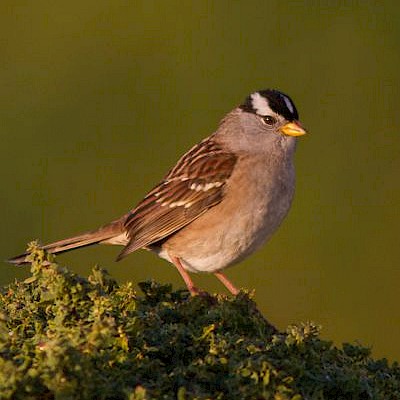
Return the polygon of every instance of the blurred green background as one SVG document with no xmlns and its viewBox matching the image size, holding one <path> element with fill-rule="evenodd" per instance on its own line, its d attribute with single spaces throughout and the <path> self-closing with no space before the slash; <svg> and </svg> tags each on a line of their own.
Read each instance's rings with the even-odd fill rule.
<svg viewBox="0 0 400 400">
<path fill-rule="evenodd" d="M 339 342 L 357 340 L 373 349 L 375 355 L 400 360 L 399 259 L 400 139 L 399 125 L 400 3 L 393 1 L 163 1 L 1 1 L 0 6 L 0 79 L 2 215 L 1 256 L 3 260 L 24 250 L 27 242 L 36 237 L 45 243 L 94 228 L 129 210 L 164 174 L 183 152 L 214 130 L 220 118 L 254 90 L 270 87 L 286 91 L 296 102 L 302 122 L 312 133 L 300 139 L 296 158 L 298 182 L 296 197 L 290 215 L 276 235 L 264 249 L 227 273 L 238 286 L 255 289 L 257 302 L 269 320 L 280 328 L 299 321 L 312 320 L 323 325 L 323 336 Z M 60 256 L 58 260 L 84 276 L 96 262 L 107 269 L 120 281 L 139 281 L 151 278 L 183 286 L 178 273 L 164 261 L 142 250 L 119 263 L 113 262 L 119 248 L 104 246 L 84 249 Z M 28 276 L 28 269 L 2 264 L 0 284 Z M 208 275 L 195 275 L 197 284 L 210 291 L 224 292 L 218 280 Z"/>
</svg>

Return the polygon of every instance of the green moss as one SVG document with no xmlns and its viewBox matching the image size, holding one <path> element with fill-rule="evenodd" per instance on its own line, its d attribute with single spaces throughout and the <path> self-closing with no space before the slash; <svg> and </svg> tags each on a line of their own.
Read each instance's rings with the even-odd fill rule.
<svg viewBox="0 0 400 400">
<path fill-rule="evenodd" d="M 279 332 L 263 318 L 248 293 L 242 292 L 236 297 L 214 296 L 190 297 L 186 291 L 172 291 L 171 286 L 148 282 L 140 284 L 143 294 L 139 296 L 130 284 L 119 285 L 102 269 L 95 267 L 88 280 L 78 276 L 52 262 L 34 243 L 31 247 L 32 276 L 23 282 L 17 282 L 2 289 L 0 297 L 0 394 L 2 399 L 265 399 L 285 400 L 320 399 L 400 399 L 400 368 L 398 364 L 390 365 L 384 360 L 372 360 L 369 350 L 357 345 L 346 344 L 340 349 L 318 338 L 319 328 L 310 323 L 289 327 L 286 332 Z"/>
</svg>

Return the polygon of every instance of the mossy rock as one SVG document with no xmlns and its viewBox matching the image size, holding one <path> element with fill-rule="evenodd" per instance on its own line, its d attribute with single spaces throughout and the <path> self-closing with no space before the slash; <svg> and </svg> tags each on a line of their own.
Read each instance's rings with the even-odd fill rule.
<svg viewBox="0 0 400 400">
<path fill-rule="evenodd" d="M 11 399 L 250 399 L 298 400 L 303 399 L 400 399 L 400 368 L 398 364 L 389 365 L 386 360 L 373 360 L 368 349 L 355 345 L 346 344 L 340 349 L 318 338 L 319 328 L 310 323 L 289 327 L 286 332 L 279 332 L 262 316 L 248 293 L 242 292 L 236 297 L 207 295 L 191 297 L 186 290 L 172 291 L 171 285 L 161 285 L 154 282 L 140 283 L 143 295 L 136 293 L 131 283 L 120 285 L 97 266 L 87 280 L 52 262 L 46 254 L 36 246 L 31 245 L 32 276 L 22 282 L 17 282 L 2 289 L 0 296 L 0 399 Z"/>
</svg>

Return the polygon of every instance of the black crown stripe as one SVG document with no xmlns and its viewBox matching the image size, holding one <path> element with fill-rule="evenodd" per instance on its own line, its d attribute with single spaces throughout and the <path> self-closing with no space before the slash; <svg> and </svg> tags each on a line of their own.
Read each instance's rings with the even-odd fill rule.
<svg viewBox="0 0 400 400">
<path fill-rule="evenodd" d="M 289 96 L 277 90 L 269 89 L 261 90 L 257 92 L 267 100 L 269 105 L 272 110 L 278 114 L 283 116 L 288 121 L 298 120 L 298 113 L 296 108 L 293 102 Z M 251 95 L 249 95 L 241 105 L 240 107 L 243 111 L 252 113 L 256 114 L 257 113 L 253 106 Z M 293 111 L 289 110 L 289 109 L 285 101 L 285 97 L 289 100 L 293 108 Z"/>
</svg>

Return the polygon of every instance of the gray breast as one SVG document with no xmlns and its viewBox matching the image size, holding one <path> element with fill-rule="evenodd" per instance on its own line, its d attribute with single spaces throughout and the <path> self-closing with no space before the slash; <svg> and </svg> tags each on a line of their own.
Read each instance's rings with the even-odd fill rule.
<svg viewBox="0 0 400 400">
<path fill-rule="evenodd" d="M 164 245 L 159 255 L 168 259 L 165 249 L 181 259 L 182 263 L 189 271 L 198 272 L 214 272 L 235 264 L 248 256 L 264 244 L 279 226 L 289 210 L 294 192 L 294 170 L 291 160 L 284 160 L 258 159 L 254 156 L 241 158 L 228 183 L 224 200 L 170 238 Z"/>
</svg>

